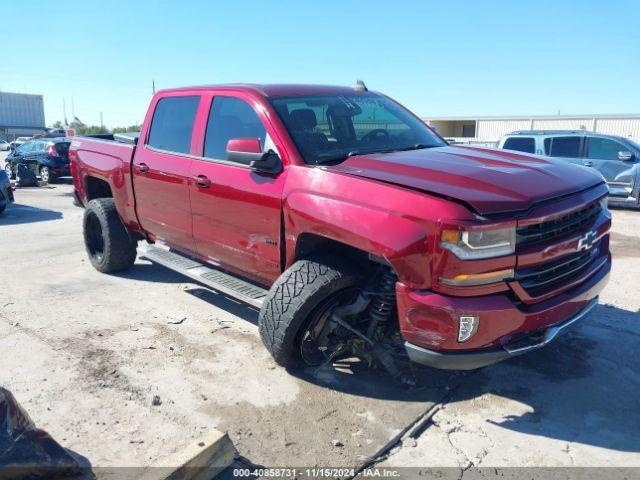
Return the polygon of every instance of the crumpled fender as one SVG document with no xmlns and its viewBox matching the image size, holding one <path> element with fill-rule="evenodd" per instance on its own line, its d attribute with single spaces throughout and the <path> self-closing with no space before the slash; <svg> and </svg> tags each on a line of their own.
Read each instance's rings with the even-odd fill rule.
<svg viewBox="0 0 640 480">
<path fill-rule="evenodd" d="M 430 281 L 429 263 L 427 257 L 427 232 L 416 222 L 379 208 L 304 190 L 292 191 L 285 199 L 284 216 L 286 237 L 287 267 L 295 260 L 296 243 L 299 236 L 304 233 L 314 234 L 349 245 L 382 258 L 391 263 L 402 283 L 419 288 L 427 288 Z"/>
</svg>

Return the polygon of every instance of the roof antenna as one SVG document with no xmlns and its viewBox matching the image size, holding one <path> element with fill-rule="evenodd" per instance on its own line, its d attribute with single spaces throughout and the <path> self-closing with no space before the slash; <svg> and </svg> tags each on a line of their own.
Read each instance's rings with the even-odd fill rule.
<svg viewBox="0 0 640 480">
<path fill-rule="evenodd" d="M 367 92 L 368 90 L 363 80 L 358 79 L 354 88 L 357 91 L 362 91 Z"/>
</svg>

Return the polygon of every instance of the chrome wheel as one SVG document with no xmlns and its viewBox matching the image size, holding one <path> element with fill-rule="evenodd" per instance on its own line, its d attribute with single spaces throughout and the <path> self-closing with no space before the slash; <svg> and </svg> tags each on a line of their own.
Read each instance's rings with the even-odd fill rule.
<svg viewBox="0 0 640 480">
<path fill-rule="evenodd" d="M 42 166 L 40 169 L 40 174 L 41 180 L 47 183 L 49 182 L 50 178 L 50 174 L 49 167 L 45 166 Z"/>
</svg>

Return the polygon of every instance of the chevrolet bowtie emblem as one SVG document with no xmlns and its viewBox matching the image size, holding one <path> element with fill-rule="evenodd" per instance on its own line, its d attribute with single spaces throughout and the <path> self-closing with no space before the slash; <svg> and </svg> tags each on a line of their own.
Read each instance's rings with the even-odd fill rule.
<svg viewBox="0 0 640 480">
<path fill-rule="evenodd" d="M 589 231 L 582 237 L 578 240 L 577 251 L 586 250 L 590 249 L 594 244 L 596 240 L 597 236 L 597 231 Z"/>
</svg>

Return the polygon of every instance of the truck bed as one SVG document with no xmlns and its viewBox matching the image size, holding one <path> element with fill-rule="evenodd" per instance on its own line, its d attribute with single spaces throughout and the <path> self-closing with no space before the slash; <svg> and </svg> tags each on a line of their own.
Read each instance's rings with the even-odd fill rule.
<svg viewBox="0 0 640 480">
<path fill-rule="evenodd" d="M 91 199 L 95 197 L 93 189 L 98 188 L 105 188 L 100 185 L 102 179 L 104 185 L 109 185 L 119 190 L 117 194 L 113 192 L 105 196 L 112 196 L 124 223 L 130 228 L 137 230 L 139 227 L 135 213 L 135 203 L 131 173 L 132 163 L 136 147 L 134 141 L 127 143 L 118 140 L 112 135 L 100 135 L 100 137 L 73 137 L 69 151 L 70 167 L 74 180 L 75 193 L 80 203 L 85 206 Z"/>
</svg>

